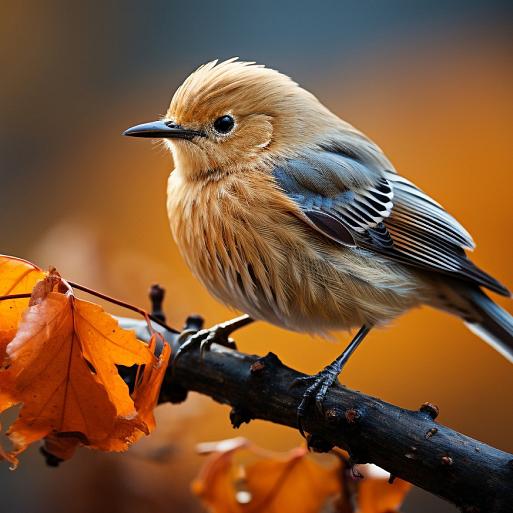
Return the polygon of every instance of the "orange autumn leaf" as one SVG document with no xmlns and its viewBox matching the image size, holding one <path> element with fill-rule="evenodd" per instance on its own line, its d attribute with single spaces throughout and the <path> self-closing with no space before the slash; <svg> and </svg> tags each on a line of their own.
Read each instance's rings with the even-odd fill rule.
<svg viewBox="0 0 513 513">
<path fill-rule="evenodd" d="M 155 428 L 155 420 L 153 411 L 157 404 L 161 385 L 167 369 L 171 353 L 171 347 L 165 342 L 159 358 L 154 358 L 152 363 L 145 365 L 141 375 L 135 385 L 132 396 L 137 412 L 136 417 L 128 420 L 120 417 L 116 420 L 115 427 L 109 437 L 95 444 L 96 448 L 106 451 L 121 451 L 126 449 L 127 445 L 131 445 L 144 435 L 149 435 Z M 153 355 L 156 348 L 156 335 L 154 335 L 147 346 Z"/>
<path fill-rule="evenodd" d="M 119 374 L 116 365 L 127 366 L 149 364 L 153 363 L 153 356 L 148 347 L 137 339 L 134 332 L 121 329 L 118 322 L 98 305 L 75 298 L 72 298 L 72 305 L 74 324 L 74 331 L 80 340 L 83 356 L 93 368 L 99 381 L 103 383 L 111 400 L 115 406 L 117 415 L 123 417 L 132 415 L 135 411 L 134 403 L 128 393 L 128 387 Z"/>
<path fill-rule="evenodd" d="M 22 259 L 8 256 L 0 255 L 0 296 L 21 294 L 30 292 L 37 281 L 44 277 L 45 273 L 35 265 Z M 21 316 L 28 306 L 29 298 L 4 301 L 0 301 L 0 366 L 5 357 L 5 349 L 7 345 L 15 336 Z M 14 402 L 7 390 L 9 383 L 0 372 L 0 412 L 11 406 Z M 13 458 L 0 447 L 0 459 L 6 459 L 13 463 Z"/>
<path fill-rule="evenodd" d="M 207 445 L 212 447 L 206 450 L 201 449 L 200 452 L 214 452 L 204 465 L 199 476 L 192 482 L 191 487 L 192 491 L 199 497 L 205 506 L 207 506 L 210 513 L 239 513 L 243 511 L 243 506 L 240 500 L 240 494 L 241 490 L 236 489 L 237 478 L 236 471 L 233 461 L 234 453 L 237 451 L 250 446 L 250 442 L 242 437 L 229 440 L 225 440 L 211 444 L 201 444 L 201 446 Z"/>
<path fill-rule="evenodd" d="M 74 454 L 76 450 L 85 440 L 81 440 L 79 436 L 67 433 L 52 433 L 45 437 L 42 451 L 46 458 L 47 463 L 51 466 L 56 466 L 59 462 L 70 459 Z"/>
<path fill-rule="evenodd" d="M 138 415 L 129 418 L 117 417 L 108 435 L 102 439 L 95 440 L 93 444 L 79 433 L 53 433 L 45 437 L 43 453 L 50 455 L 59 461 L 66 460 L 72 457 L 77 447 L 85 445 L 101 450 L 118 452 L 126 450 L 128 446 L 134 443 L 144 435 L 149 435 L 155 428 L 155 422 L 153 411 L 157 404 L 161 384 L 165 374 L 171 353 L 171 347 L 165 342 L 159 359 L 155 358 L 153 362 L 144 366 L 141 377 L 135 386 L 132 396 Z M 155 348 L 155 335 L 147 346 L 153 354 Z"/>
<path fill-rule="evenodd" d="M 6 351 L 9 363 L 8 369 L 0 372 L 7 375 L 12 385 L 11 393 L 16 402 L 24 402 L 19 417 L 10 428 L 8 434 L 14 445 L 16 454 L 25 449 L 28 444 L 53 433 L 66 433 L 94 447 L 95 443 L 103 443 L 113 434 L 118 421 L 129 422 L 136 417 L 135 405 L 129 394 L 127 386 L 118 374 L 116 365 L 152 364 L 154 357 L 147 347 L 136 339 L 133 332 L 122 330 L 114 319 L 103 311 L 99 306 L 77 299 L 73 295 L 54 292 L 41 293 L 46 287 L 36 286 L 34 290 L 33 305 L 25 312 L 16 336 L 8 345 Z M 141 427 L 141 422 L 133 420 L 137 427 Z"/>
<path fill-rule="evenodd" d="M 274 454 L 257 447 L 243 437 L 217 442 L 202 444 L 198 447 L 200 453 L 211 453 L 199 476 L 192 484 L 192 489 L 211 513 L 276 513 L 286 511 L 297 513 L 339 512 L 344 513 L 396 513 L 412 486 L 397 478 L 392 485 L 388 483 L 389 474 L 375 465 L 357 465 L 365 479 L 354 479 L 343 451 L 337 451 L 341 457 L 336 459 L 331 467 L 321 466 L 305 448 L 297 448 L 285 454 Z M 238 463 L 235 458 L 241 454 L 248 453 L 257 460 L 245 465 Z"/>
<path fill-rule="evenodd" d="M 138 418 L 144 422 L 149 432 L 155 430 L 155 418 L 153 412 L 157 404 L 161 386 L 163 380 L 166 372 L 171 354 L 171 349 L 168 343 L 164 343 L 159 358 L 151 364 L 145 366 L 141 376 L 134 389 L 133 398 L 138 414 Z M 154 335 L 151 339 L 148 347 L 153 354 L 157 344 L 157 335 Z"/>
<path fill-rule="evenodd" d="M 12 295 L 26 293 L 30 293 L 36 282 L 44 278 L 45 274 L 43 271 L 33 264 L 24 260 L 8 256 L 0 255 L 0 296 Z M 28 307 L 29 299 L 17 299 L 6 301 L 0 301 L 0 363 L 5 355 L 5 347 L 10 340 L 14 337 L 20 320 L 24 310 Z"/>
<path fill-rule="evenodd" d="M 397 513 L 412 485 L 409 483 L 400 479 L 395 479 L 392 484 L 388 482 L 389 474 L 380 468 L 373 465 L 362 465 L 361 469 L 364 479 L 360 480 L 358 484 L 358 513 Z"/>
<path fill-rule="evenodd" d="M 295 449 L 284 455 L 273 455 L 265 453 L 243 439 L 220 442 L 217 447 L 217 451 L 205 465 L 199 477 L 192 485 L 193 490 L 212 513 L 275 513 L 292 510 L 296 513 L 317 513 L 330 499 L 340 493 L 341 487 L 338 463 L 327 468 L 315 461 L 305 448 Z M 258 460 L 245 466 L 234 464 L 234 454 L 243 449 L 260 456 Z"/>
<path fill-rule="evenodd" d="M 260 498 L 251 511 L 263 511 L 275 513 L 281 512 L 288 508 L 292 511 L 304 513 L 318 512 L 328 499 L 338 493 L 340 489 L 340 483 L 337 466 L 333 466 L 328 470 L 311 458 L 306 449 L 299 448 L 290 452 L 288 457 L 282 460 L 270 459 L 260 460 L 246 469 L 246 476 L 251 494 L 256 498 Z M 302 490 L 301 494 L 297 494 L 297 490 Z"/>
</svg>

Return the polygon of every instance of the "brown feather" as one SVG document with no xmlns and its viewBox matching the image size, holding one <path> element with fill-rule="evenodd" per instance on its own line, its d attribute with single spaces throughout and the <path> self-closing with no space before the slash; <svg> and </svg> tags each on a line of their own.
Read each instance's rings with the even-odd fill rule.
<svg viewBox="0 0 513 513">
<path fill-rule="evenodd" d="M 414 274 L 401 267 L 362 251 L 341 247 L 335 243 L 331 243 L 301 221 L 298 209 L 274 184 L 268 173 L 256 171 L 245 178 L 234 174 L 216 181 L 189 181 L 178 168 L 170 177 L 168 192 L 168 208 L 172 232 L 187 263 L 194 273 L 213 295 L 223 302 L 253 316 L 293 330 L 323 333 L 336 329 L 347 329 L 364 324 L 383 324 L 423 301 L 421 283 Z"/>
</svg>

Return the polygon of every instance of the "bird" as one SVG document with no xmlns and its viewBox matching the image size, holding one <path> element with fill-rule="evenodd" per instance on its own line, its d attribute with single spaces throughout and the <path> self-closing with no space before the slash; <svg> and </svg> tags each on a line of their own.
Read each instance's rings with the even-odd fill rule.
<svg viewBox="0 0 513 513">
<path fill-rule="evenodd" d="M 214 341 L 227 341 L 232 332 L 258 319 L 290 330 L 325 336 L 339 330 L 359 330 L 339 357 L 318 373 L 304 378 L 304 393 L 298 407 L 298 425 L 312 404 L 320 409 L 328 389 L 336 382 L 346 362 L 372 329 L 384 326 L 412 308 L 427 305 L 460 317 L 468 327 L 513 363 L 513 317 L 498 305 L 482 289 L 506 296 L 512 296 L 505 286 L 471 262 L 466 252 L 476 247 L 471 236 L 461 224 L 424 191 L 398 173 L 383 151 L 367 136 L 324 106 L 316 97 L 286 75 L 266 66 L 234 58 L 206 63 L 194 71 L 175 92 L 165 116 L 157 121 L 137 125 L 123 132 L 128 136 L 160 139 L 173 156 L 174 168 L 168 180 L 167 207 L 172 235 L 189 268 L 210 293 L 221 302 L 244 313 L 241 317 L 196 333 L 177 352 L 200 343 L 202 351 Z"/>
</svg>

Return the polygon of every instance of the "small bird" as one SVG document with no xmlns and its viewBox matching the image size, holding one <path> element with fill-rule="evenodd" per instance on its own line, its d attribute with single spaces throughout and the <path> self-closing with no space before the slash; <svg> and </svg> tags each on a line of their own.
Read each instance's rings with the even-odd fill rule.
<svg viewBox="0 0 513 513">
<path fill-rule="evenodd" d="M 171 152 L 175 167 L 169 178 L 167 206 L 172 234 L 191 271 L 217 299 L 247 315 L 198 333 L 182 347 L 226 338 L 236 329 L 254 320 L 263 320 L 291 330 L 326 335 L 334 330 L 360 329 L 343 353 L 317 375 L 306 377 L 307 387 L 297 413 L 301 418 L 313 400 L 320 409 L 327 390 L 335 382 L 348 358 L 373 327 L 383 326 L 411 308 L 425 304 L 454 314 L 509 360 L 513 362 L 513 317 L 491 300 L 481 288 L 509 297 L 509 290 L 470 261 L 464 251 L 475 247 L 471 236 L 442 206 L 397 172 L 380 148 L 362 133 L 327 109 L 315 96 L 278 71 L 233 58 L 223 62 L 212 61 L 195 70 L 176 91 L 164 119 L 129 128 L 124 135 L 162 139 Z"/>
</svg>

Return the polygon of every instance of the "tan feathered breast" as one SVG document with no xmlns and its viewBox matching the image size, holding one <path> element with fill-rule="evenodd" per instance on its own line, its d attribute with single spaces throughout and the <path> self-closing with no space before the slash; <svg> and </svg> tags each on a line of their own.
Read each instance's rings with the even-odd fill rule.
<svg viewBox="0 0 513 513">
<path fill-rule="evenodd" d="M 191 180 L 178 168 L 170 176 L 168 186 L 168 211 L 171 229 L 178 247 L 191 270 L 213 295 L 226 304 L 252 316 L 291 329 L 321 334 L 337 329 L 348 329 L 365 324 L 372 325 L 385 323 L 422 301 L 422 282 L 408 269 L 361 249 L 349 248 L 330 242 L 300 220 L 301 213 L 296 205 L 279 188 L 267 171 L 254 171 L 241 177 L 237 173 L 205 181 Z"/>
</svg>

